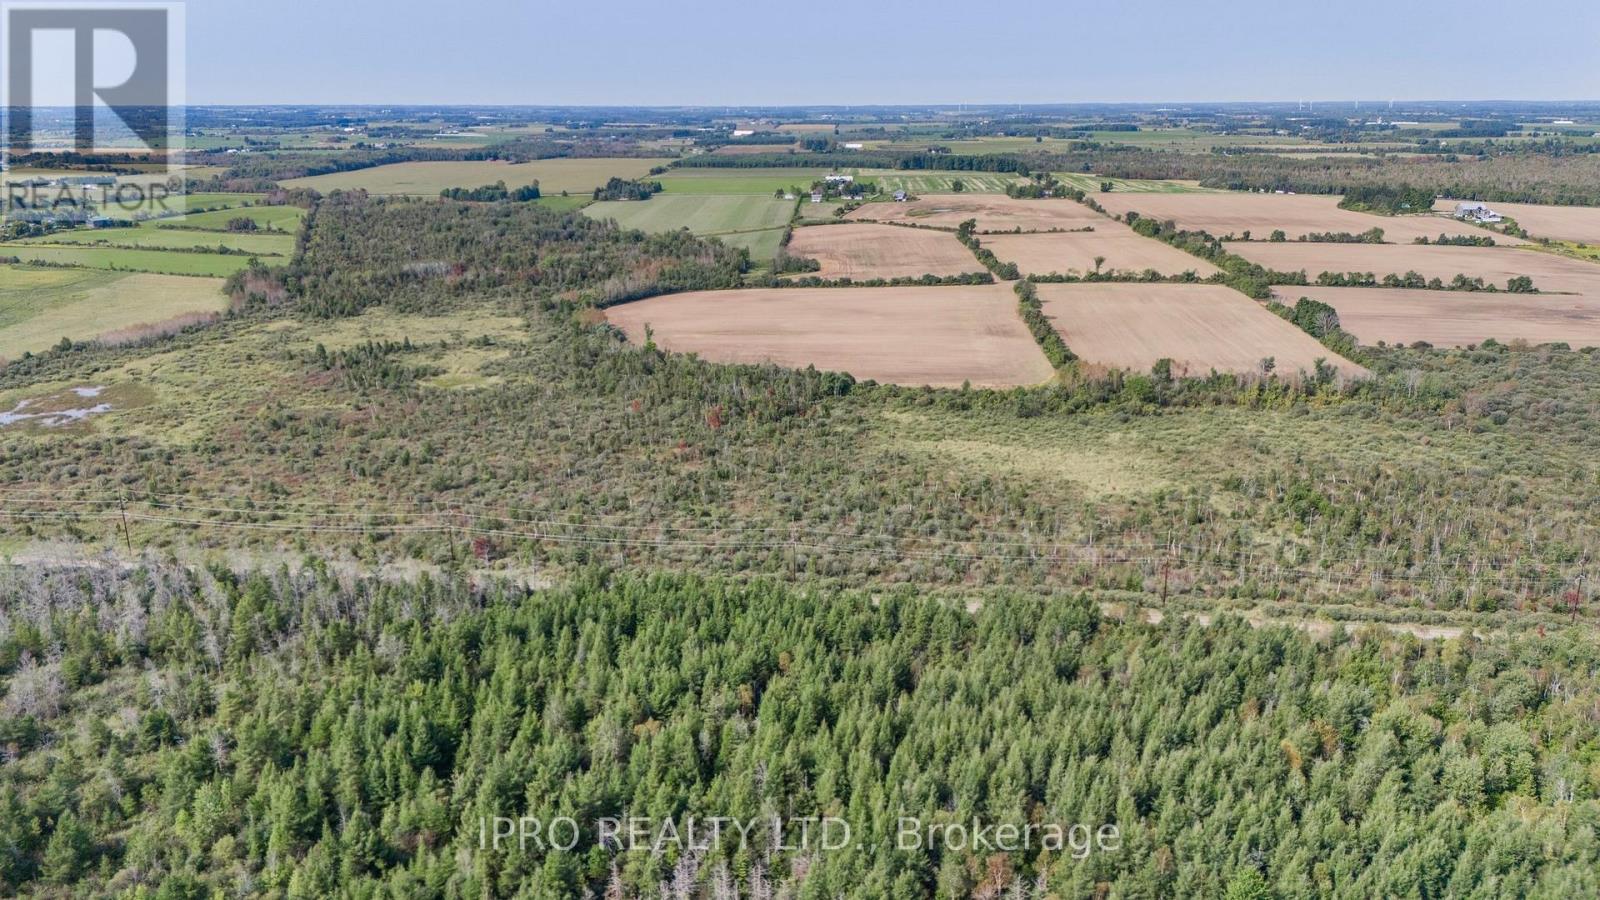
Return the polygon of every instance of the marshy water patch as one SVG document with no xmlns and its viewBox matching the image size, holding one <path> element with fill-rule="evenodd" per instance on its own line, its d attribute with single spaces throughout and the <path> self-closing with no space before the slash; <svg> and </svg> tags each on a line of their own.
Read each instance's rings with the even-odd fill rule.
<svg viewBox="0 0 1600 900">
<path fill-rule="evenodd" d="M 51 429 L 74 425 L 109 412 L 143 405 L 149 401 L 148 391 L 133 385 L 77 385 L 18 400 L 8 409 L 0 402 L 0 428 L 29 427 Z"/>
</svg>

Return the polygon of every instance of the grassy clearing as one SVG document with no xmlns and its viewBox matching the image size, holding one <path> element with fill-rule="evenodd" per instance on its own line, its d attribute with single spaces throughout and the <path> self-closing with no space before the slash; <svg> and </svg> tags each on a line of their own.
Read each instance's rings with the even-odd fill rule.
<svg viewBox="0 0 1600 900">
<path fill-rule="evenodd" d="M 117 249 L 83 246 L 0 243 L 0 256 L 16 256 L 24 263 L 41 262 L 48 264 L 131 272 L 145 272 L 161 274 L 224 277 L 247 266 L 250 256 L 140 249 Z"/>
<path fill-rule="evenodd" d="M 519 164 L 494 161 L 450 162 L 410 162 L 284 181 L 286 187 L 308 187 L 323 192 L 361 189 L 380 195 L 436 196 L 444 189 L 454 187 L 477 187 L 501 181 L 512 187 L 524 186 L 538 181 L 543 194 L 556 195 L 563 191 L 588 194 L 612 177 L 637 178 L 645 176 L 650 168 L 671 162 L 664 158 L 596 158 L 592 159 L 551 159 Z"/>
<path fill-rule="evenodd" d="M 148 274 L 125 274 L 79 269 L 0 266 L 0 358 L 15 358 L 25 352 L 43 352 L 65 337 L 83 341 L 112 331 L 165 321 L 187 313 L 221 311 L 226 305 L 219 280 Z"/>
<path fill-rule="evenodd" d="M 17 243 L 35 246 L 72 245 L 118 247 L 135 247 L 161 250 L 224 247 L 266 257 L 287 257 L 293 254 L 296 238 L 289 234 L 272 234 L 211 232 L 164 228 L 147 223 L 136 227 L 97 229 L 81 229 L 21 240 Z"/>
<path fill-rule="evenodd" d="M 1510 435 L 1443 431 L 1423 423 L 1344 416 L 1334 412 L 1308 416 L 1280 410 L 1208 408 L 1161 416 L 1125 416 L 1109 411 L 1068 417 L 1028 419 L 997 413 L 930 411 L 884 413 L 874 442 L 883 449 L 912 452 L 939 460 L 953 472 L 1023 477 L 1052 486 L 1075 488 L 1091 498 L 1133 497 L 1194 491 L 1210 497 L 1213 505 L 1226 510 L 1246 504 L 1228 485 L 1237 479 L 1250 479 L 1290 458 L 1339 471 L 1386 470 L 1470 471 L 1482 466 L 1484 458 L 1512 458 L 1528 449 Z M 1563 464 L 1579 464 L 1579 454 L 1565 454 Z"/>
<path fill-rule="evenodd" d="M 290 319 L 254 324 L 226 323 L 215 328 L 210 339 L 175 350 L 157 347 L 94 374 L 95 383 L 113 387 L 132 384 L 147 392 L 151 400 L 135 409 L 118 409 L 94 419 L 96 433 L 142 437 L 163 445 L 182 446 L 221 431 L 237 428 L 241 418 L 291 396 L 297 408 L 340 414 L 350 411 L 350 394 L 325 388 L 302 364 L 285 363 L 286 354 L 312 352 L 319 343 L 330 350 L 347 349 L 369 342 L 410 340 L 418 349 L 392 358 L 400 364 L 441 368 L 443 372 L 422 382 L 429 387 L 452 389 L 491 385 L 519 377 L 500 368 L 527 341 L 527 328 L 520 318 L 477 311 L 438 317 L 403 315 L 376 308 L 361 316 L 330 322 L 302 322 Z M 43 390 L 37 386 L 0 392 L 0 406 L 9 409 Z M 276 474 L 275 466 L 266 463 L 261 474 Z M 173 280 L 215 284 L 198 279 Z"/>
</svg>

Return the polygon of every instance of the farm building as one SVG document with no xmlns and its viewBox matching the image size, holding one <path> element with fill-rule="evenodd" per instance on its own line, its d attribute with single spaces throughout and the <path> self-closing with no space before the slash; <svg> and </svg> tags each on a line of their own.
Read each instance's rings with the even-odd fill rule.
<svg viewBox="0 0 1600 900">
<path fill-rule="evenodd" d="M 906 202 L 907 198 L 907 192 L 904 190 L 898 190 L 894 192 L 893 198 L 895 202 Z"/>
<path fill-rule="evenodd" d="M 1489 224 L 1502 222 L 1502 216 L 1491 209 L 1486 205 L 1481 203 L 1458 203 L 1455 212 L 1455 217 L 1459 219 Z"/>
<path fill-rule="evenodd" d="M 823 199 L 823 193 L 820 191 L 812 191 L 810 197 L 810 202 L 814 204 L 820 204 Z"/>
<path fill-rule="evenodd" d="M 852 175 L 838 174 L 832 174 L 825 176 L 824 181 L 829 184 L 848 184 L 853 183 L 854 179 Z"/>
</svg>

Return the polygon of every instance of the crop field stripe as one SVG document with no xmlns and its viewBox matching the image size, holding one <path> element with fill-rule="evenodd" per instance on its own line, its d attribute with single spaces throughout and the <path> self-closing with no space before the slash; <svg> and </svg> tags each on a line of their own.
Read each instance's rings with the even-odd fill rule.
<svg viewBox="0 0 1600 900">
<path fill-rule="evenodd" d="M 14 357 L 25 351 L 42 352 L 64 338 L 87 340 L 108 332 L 163 322 L 185 313 L 222 311 L 227 305 L 220 279 L 168 275 L 116 273 L 98 270 L 9 266 L 0 268 L 0 357 Z"/>
<path fill-rule="evenodd" d="M 14 244 L 0 244 L 0 256 L 14 256 L 26 263 L 38 261 L 48 264 L 123 271 L 178 275 L 220 277 L 247 267 L 250 256 L 194 252 L 137 249 L 133 250 L 69 246 Z"/>
</svg>

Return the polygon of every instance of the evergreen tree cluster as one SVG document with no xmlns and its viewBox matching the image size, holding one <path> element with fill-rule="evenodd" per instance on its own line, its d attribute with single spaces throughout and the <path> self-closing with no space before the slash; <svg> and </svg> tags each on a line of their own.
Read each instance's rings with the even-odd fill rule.
<svg viewBox="0 0 1600 900">
<path fill-rule="evenodd" d="M 661 896 L 761 896 L 764 890 L 800 897 L 1219 896 L 1252 886 L 1256 896 L 1590 896 L 1600 890 L 1600 776 L 1596 772 L 1599 648 L 1580 636 L 1424 641 L 1380 632 L 1319 638 L 1289 627 L 1109 620 L 1084 598 L 991 594 L 973 608 L 902 590 L 873 595 L 675 576 L 578 575 L 567 586 L 530 593 L 498 583 L 349 581 L 314 560 L 298 574 L 149 567 L 132 572 L 1 573 L 0 663 L 9 761 L 0 772 L 0 891 L 12 896 Z M 485 817 L 698 816 L 835 816 L 852 824 L 854 845 L 828 852 L 775 849 L 770 843 L 615 853 L 595 846 L 592 827 L 572 853 L 483 849 L 478 828 Z M 1008 852 L 895 845 L 901 815 L 932 823 L 1115 824 L 1120 849 L 1083 855 L 1035 846 Z"/>
</svg>

